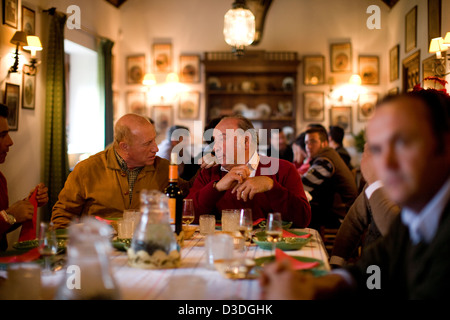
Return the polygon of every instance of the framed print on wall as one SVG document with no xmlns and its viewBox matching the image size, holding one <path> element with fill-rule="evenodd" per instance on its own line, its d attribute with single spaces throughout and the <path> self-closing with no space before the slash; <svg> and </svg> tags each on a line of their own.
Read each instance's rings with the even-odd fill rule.
<svg viewBox="0 0 450 320">
<path fill-rule="evenodd" d="M 134 91 L 129 91 L 126 95 L 126 103 L 127 113 L 133 113 L 138 114 L 144 116 L 148 116 L 148 114 L 146 106 L 146 95 L 144 92 Z"/>
<path fill-rule="evenodd" d="M 416 48 L 417 36 L 417 6 L 416 6 L 410 10 L 407 14 L 405 18 L 405 52 L 407 53 L 415 48 Z"/>
<path fill-rule="evenodd" d="M 173 125 L 173 109 L 171 105 L 155 105 L 153 108 L 153 114 L 152 119 L 154 120 L 155 124 L 155 129 L 158 135 L 163 134 L 165 134 L 166 131 L 169 127 Z"/>
<path fill-rule="evenodd" d="M 180 55 L 180 82 L 189 83 L 196 83 L 200 82 L 200 55 Z"/>
<path fill-rule="evenodd" d="M 324 120 L 324 92 L 304 92 L 303 97 L 303 113 L 305 121 L 319 121 L 319 122 Z"/>
<path fill-rule="evenodd" d="M 35 11 L 24 6 L 22 6 L 22 31 L 26 32 L 29 35 L 35 35 Z"/>
<path fill-rule="evenodd" d="M 403 89 L 402 87 L 403 92 L 408 92 L 412 91 L 415 85 L 421 82 L 420 75 L 420 49 L 403 60 L 403 67 L 402 71 L 403 79 L 402 78 L 403 85 Z"/>
<path fill-rule="evenodd" d="M 3 24 L 9 25 L 10 26 L 14 28 L 18 28 L 18 0 L 2 0 L 3 2 L 2 10 L 3 14 Z"/>
<path fill-rule="evenodd" d="M 389 71 L 390 79 L 391 82 L 397 80 L 399 77 L 399 44 L 395 46 L 390 50 L 390 67 Z"/>
<path fill-rule="evenodd" d="M 352 72 L 352 54 L 351 43 L 339 43 L 335 44 L 331 44 L 330 47 L 331 68 L 331 72 Z"/>
<path fill-rule="evenodd" d="M 379 56 L 368 56 L 360 55 L 359 58 L 359 74 L 362 80 L 361 84 L 366 85 L 379 84 Z"/>
<path fill-rule="evenodd" d="M 25 73 L 23 73 L 22 98 L 22 108 L 29 109 L 35 109 L 35 102 L 36 82 L 36 76 L 29 75 Z"/>
<path fill-rule="evenodd" d="M 303 79 L 304 85 L 317 85 L 324 84 L 325 72 L 325 60 L 324 56 L 319 55 L 315 56 L 305 56 L 303 60 L 303 67 L 304 75 Z"/>
<path fill-rule="evenodd" d="M 153 68 L 154 72 L 159 73 L 164 73 L 171 72 L 173 68 L 172 63 L 172 45 L 170 44 L 154 44 L 153 47 Z"/>
<path fill-rule="evenodd" d="M 375 107 L 378 101 L 379 96 L 378 93 L 364 93 L 359 96 L 358 111 L 358 120 L 361 121 L 366 121 L 370 119 L 373 114 L 375 110 Z"/>
<path fill-rule="evenodd" d="M 20 86 L 16 84 L 6 83 L 5 90 L 5 103 L 8 107 L 9 111 L 7 120 L 10 131 L 17 131 L 18 129 L 19 112 L 20 92 Z"/>
<path fill-rule="evenodd" d="M 333 126 L 339 126 L 344 129 L 345 134 L 346 133 L 351 133 L 352 131 L 352 110 L 351 106 L 344 106 L 340 107 L 332 107 L 330 110 L 330 125 Z"/>
<path fill-rule="evenodd" d="M 142 84 L 142 82 L 145 72 L 145 55 L 137 55 L 135 56 L 128 56 L 126 59 L 127 80 L 127 84 Z"/>
<path fill-rule="evenodd" d="M 441 36 L 441 0 L 428 0 L 428 43 L 430 43 L 433 38 L 436 38 Z"/>
<path fill-rule="evenodd" d="M 179 119 L 183 119 L 192 120 L 197 119 L 199 115 L 200 93 L 196 91 L 194 92 L 185 92 L 180 94 L 178 115 Z"/>
</svg>

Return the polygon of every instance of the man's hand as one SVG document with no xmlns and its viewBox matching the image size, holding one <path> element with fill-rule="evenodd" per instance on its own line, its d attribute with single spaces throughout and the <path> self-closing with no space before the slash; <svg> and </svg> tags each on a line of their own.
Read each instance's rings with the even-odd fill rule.
<svg viewBox="0 0 450 320">
<path fill-rule="evenodd" d="M 205 155 L 200 159 L 200 168 L 203 169 L 207 169 L 212 167 L 218 165 L 218 163 L 216 163 L 217 158 L 210 153 L 209 153 Z"/>
<path fill-rule="evenodd" d="M 233 188 L 232 193 L 236 193 L 237 199 L 238 200 L 242 199 L 244 201 L 251 200 L 256 194 L 268 191 L 273 188 L 274 181 L 270 177 L 264 176 L 258 176 L 246 179 L 243 183 L 238 184 Z"/>
<path fill-rule="evenodd" d="M 235 187 L 237 184 L 241 184 L 247 179 L 250 174 L 250 172 L 249 168 L 245 165 L 238 165 L 240 166 L 233 167 L 221 180 L 217 182 L 216 186 L 215 186 L 218 191 L 223 191 L 228 190 Z"/>
<path fill-rule="evenodd" d="M 31 203 L 26 199 L 24 199 L 16 202 L 6 210 L 7 213 L 15 217 L 16 221 L 16 222 L 21 223 L 32 218 L 34 214 L 34 209 Z"/>
<path fill-rule="evenodd" d="M 35 190 L 37 189 L 36 198 L 38 205 L 38 207 L 41 207 L 48 203 L 49 198 L 48 195 L 48 188 L 42 183 L 41 183 L 31 190 L 27 198 L 27 200 L 29 200 Z"/>
</svg>

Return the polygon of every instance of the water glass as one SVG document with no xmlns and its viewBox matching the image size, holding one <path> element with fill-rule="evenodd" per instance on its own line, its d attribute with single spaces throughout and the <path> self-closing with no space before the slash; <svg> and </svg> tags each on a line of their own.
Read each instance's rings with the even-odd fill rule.
<svg viewBox="0 0 450 320">
<path fill-rule="evenodd" d="M 239 210 L 228 209 L 226 210 L 222 210 L 222 221 L 221 219 L 222 225 L 222 231 L 227 232 L 233 233 L 239 230 L 239 222 L 240 214 Z"/>
<path fill-rule="evenodd" d="M 118 231 L 118 238 L 121 239 L 131 239 L 133 236 L 135 224 L 134 220 L 130 219 L 122 219 L 117 222 Z"/>
<path fill-rule="evenodd" d="M 220 260 L 231 260 L 233 257 L 234 244 L 233 239 L 230 235 L 221 233 L 219 234 L 211 234 L 206 237 L 205 241 L 206 255 L 206 259 L 207 267 L 211 269 L 215 269 L 214 262 Z"/>
<path fill-rule="evenodd" d="M 215 228 L 216 220 L 214 215 L 201 215 L 199 218 L 200 235 L 207 235 L 212 234 L 215 232 Z"/>
<path fill-rule="evenodd" d="M 240 212 L 239 227 L 239 231 L 246 241 L 250 241 L 251 239 L 251 235 L 253 228 L 252 210 L 250 209 L 241 209 Z"/>
</svg>

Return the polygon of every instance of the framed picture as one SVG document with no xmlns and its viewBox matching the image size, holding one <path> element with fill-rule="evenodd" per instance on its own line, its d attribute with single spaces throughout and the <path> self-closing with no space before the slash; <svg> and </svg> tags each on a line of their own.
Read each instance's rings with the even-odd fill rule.
<svg viewBox="0 0 450 320">
<path fill-rule="evenodd" d="M 9 25 L 10 26 L 14 28 L 18 28 L 18 0 L 3 0 L 3 5 L 2 9 L 3 15 L 3 24 Z"/>
<path fill-rule="evenodd" d="M 340 43 L 336 44 L 331 44 L 330 48 L 331 68 L 331 72 L 352 72 L 352 54 L 351 43 Z"/>
<path fill-rule="evenodd" d="M 390 67 L 389 71 L 390 79 L 391 82 L 397 80 L 399 77 L 399 44 L 395 46 L 390 50 Z"/>
<path fill-rule="evenodd" d="M 163 134 L 165 134 L 166 130 L 171 126 L 173 125 L 173 109 L 171 105 L 157 105 L 153 107 L 153 115 L 152 119 L 154 120 L 155 124 L 155 129 L 158 135 Z"/>
<path fill-rule="evenodd" d="M 403 92 L 407 92 L 412 91 L 415 85 L 421 82 L 420 75 L 420 49 L 408 57 L 403 60 L 403 67 L 402 71 L 403 77 Z"/>
<path fill-rule="evenodd" d="M 304 75 L 303 79 L 304 85 L 315 85 L 324 84 L 325 74 L 325 60 L 324 56 L 319 55 L 315 56 L 305 56 L 303 60 L 303 67 Z"/>
<path fill-rule="evenodd" d="M 129 84 L 142 84 L 143 76 L 144 78 L 146 68 L 145 67 L 145 55 L 137 55 L 135 56 L 130 56 L 126 58 L 127 82 Z"/>
<path fill-rule="evenodd" d="M 35 35 L 35 11 L 24 6 L 22 6 L 22 31 L 26 32 L 29 35 Z"/>
<path fill-rule="evenodd" d="M 379 56 L 365 56 L 361 55 L 359 58 L 359 72 L 363 85 L 379 84 Z"/>
<path fill-rule="evenodd" d="M 366 121 L 370 119 L 373 114 L 375 110 L 376 105 L 378 101 L 379 97 L 378 93 L 364 93 L 359 96 L 358 113 L 357 111 L 359 121 Z"/>
<path fill-rule="evenodd" d="M 14 131 L 18 130 L 19 111 L 20 95 L 20 86 L 15 84 L 6 83 L 5 90 L 5 103 L 8 107 L 9 111 L 7 122 L 8 122 L 9 130 Z"/>
<path fill-rule="evenodd" d="M 153 68 L 154 72 L 159 73 L 166 73 L 171 72 L 173 68 L 172 65 L 172 45 L 170 44 L 154 44 L 153 47 Z"/>
<path fill-rule="evenodd" d="M 441 0 L 428 0 L 428 45 L 434 37 L 435 38 L 442 36 L 441 35 Z"/>
<path fill-rule="evenodd" d="M 398 95 L 399 93 L 399 87 L 395 87 L 388 90 L 388 95 Z"/>
<path fill-rule="evenodd" d="M 145 92 L 135 91 L 129 91 L 126 95 L 126 108 L 127 108 L 126 112 L 129 113 L 133 113 L 145 116 L 148 116 L 148 114 L 146 106 L 146 96 Z"/>
<path fill-rule="evenodd" d="M 304 92 L 303 97 L 303 101 L 304 121 L 324 121 L 324 92 Z"/>
<path fill-rule="evenodd" d="M 179 119 L 186 119 L 190 120 L 197 119 L 199 115 L 200 93 L 196 91 L 194 92 L 185 92 L 180 94 L 178 115 Z"/>
<path fill-rule="evenodd" d="M 333 126 L 339 126 L 344 129 L 345 134 L 346 133 L 351 133 L 352 131 L 352 110 L 351 106 L 344 106 L 340 107 L 332 107 L 330 110 L 330 125 Z"/>
<path fill-rule="evenodd" d="M 196 83 L 200 82 L 200 55 L 180 55 L 180 67 L 179 65 L 180 72 L 180 82 L 189 83 Z"/>
<path fill-rule="evenodd" d="M 29 75 L 23 72 L 22 98 L 22 108 L 29 109 L 35 109 L 35 102 L 36 82 L 36 76 Z"/>
<path fill-rule="evenodd" d="M 436 60 L 435 55 L 423 60 L 422 65 L 423 75 L 422 77 L 423 85 L 422 85 L 424 89 L 432 88 L 437 90 L 446 89 L 443 85 L 437 81 L 433 80 L 436 76 L 437 73 L 445 73 L 445 70 L 439 70 L 444 68 L 440 62 Z M 445 62 L 446 60 L 446 52 L 442 52 L 442 56 Z M 425 80 L 425 79 L 433 76 L 433 79 L 429 79 Z"/>
<path fill-rule="evenodd" d="M 405 52 L 407 53 L 416 48 L 417 36 L 417 6 L 416 6 L 410 10 L 407 14 L 405 20 Z"/>
</svg>

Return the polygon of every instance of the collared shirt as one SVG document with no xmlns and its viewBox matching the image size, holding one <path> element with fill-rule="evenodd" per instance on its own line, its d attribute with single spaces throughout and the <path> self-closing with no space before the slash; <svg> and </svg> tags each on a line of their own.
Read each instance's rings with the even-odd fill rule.
<svg viewBox="0 0 450 320">
<path fill-rule="evenodd" d="M 407 208 L 403 208 L 401 215 L 402 222 L 408 227 L 411 239 L 414 244 L 424 241 L 430 244 L 437 232 L 440 220 L 443 212 L 450 198 L 450 179 L 449 177 L 439 191 L 421 211 L 417 213 Z"/>
<path fill-rule="evenodd" d="M 120 167 L 121 167 L 121 170 L 127 174 L 128 183 L 129 187 L 129 194 L 130 204 L 132 200 L 132 196 L 135 182 L 139 174 L 144 167 L 138 167 L 131 170 L 128 167 L 124 159 L 114 150 L 116 157 Z"/>
<path fill-rule="evenodd" d="M 257 168 L 259 164 L 260 158 L 256 151 L 255 151 L 252 156 L 247 163 L 247 167 L 248 167 L 250 171 L 250 176 L 248 177 L 255 177 Z M 226 169 L 222 166 L 221 165 L 220 170 L 225 172 L 229 172 L 230 171 Z"/>
</svg>

